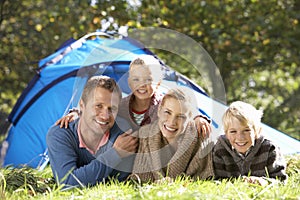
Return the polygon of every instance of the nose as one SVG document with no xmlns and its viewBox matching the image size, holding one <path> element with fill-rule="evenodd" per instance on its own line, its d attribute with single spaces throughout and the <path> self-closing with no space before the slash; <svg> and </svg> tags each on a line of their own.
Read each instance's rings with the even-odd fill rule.
<svg viewBox="0 0 300 200">
<path fill-rule="evenodd" d="M 170 125 L 176 125 L 177 124 L 177 120 L 176 117 L 169 117 L 168 122 Z"/>
<path fill-rule="evenodd" d="M 241 132 L 238 132 L 237 137 L 240 141 L 241 140 L 245 139 L 245 134 Z"/>
<path fill-rule="evenodd" d="M 147 83 L 146 84 L 143 80 L 138 86 L 139 88 L 144 87 L 146 87 Z"/>
<path fill-rule="evenodd" d="M 110 113 L 108 109 L 105 108 L 101 110 L 103 111 L 100 112 L 100 116 L 101 118 L 106 120 L 109 119 Z"/>
<path fill-rule="evenodd" d="M 139 83 L 140 86 L 144 86 L 148 85 L 152 83 L 152 81 L 147 78 L 143 78 L 145 79 L 141 79 Z"/>
</svg>

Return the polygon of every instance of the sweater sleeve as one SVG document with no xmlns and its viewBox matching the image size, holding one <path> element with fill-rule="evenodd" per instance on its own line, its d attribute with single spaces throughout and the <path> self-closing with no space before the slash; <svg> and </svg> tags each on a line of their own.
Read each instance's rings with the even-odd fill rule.
<svg viewBox="0 0 300 200">
<path fill-rule="evenodd" d="M 285 181 L 288 178 L 286 172 L 285 173 L 286 167 L 286 163 L 283 156 L 282 155 L 279 148 L 273 145 L 272 145 L 270 149 L 269 154 L 267 166 L 270 179 L 271 178 L 277 178 L 281 180 L 281 181 Z"/>
<path fill-rule="evenodd" d="M 121 160 L 120 158 L 113 148 L 108 149 L 105 153 L 101 154 L 95 159 L 92 155 L 84 154 L 80 154 L 79 151 L 81 151 L 75 137 L 73 133 L 57 126 L 53 126 L 48 132 L 46 142 L 47 140 L 48 151 L 51 167 L 54 175 L 61 183 L 74 186 L 79 185 L 95 185 L 96 183 L 101 181 L 109 176 L 113 170 L 113 167 L 117 165 Z M 82 164 L 80 160 L 85 160 L 86 164 Z M 88 156 L 90 160 L 86 160 Z"/>
</svg>

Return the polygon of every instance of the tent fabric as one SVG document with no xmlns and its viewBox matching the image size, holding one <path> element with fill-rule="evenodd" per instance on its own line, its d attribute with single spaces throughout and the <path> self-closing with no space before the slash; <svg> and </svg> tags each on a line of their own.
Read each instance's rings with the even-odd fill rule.
<svg viewBox="0 0 300 200">
<path fill-rule="evenodd" d="M 9 144 L 4 161 L 4 166 L 10 165 L 17 167 L 24 165 L 36 168 L 42 164 L 47 157 L 47 148 L 45 140 L 48 129 L 55 123 L 55 121 L 67 113 L 69 109 L 77 106 L 83 87 L 88 77 L 97 74 L 103 74 L 114 78 L 120 86 L 125 96 L 131 92 L 127 83 L 127 77 L 129 62 L 138 55 L 142 55 L 146 54 L 156 56 L 149 50 L 140 43 L 128 37 L 119 38 L 115 38 L 103 33 L 107 37 L 100 37 L 102 33 L 96 33 L 97 37 L 93 39 L 87 39 L 92 33 L 76 41 L 70 40 L 58 50 L 44 59 L 40 60 L 36 76 L 29 83 L 27 87 L 19 98 L 7 120 L 11 123 L 6 140 Z M 202 88 L 194 83 L 186 77 L 171 69 L 160 60 L 164 67 L 163 69 L 165 76 L 161 91 L 175 85 L 181 85 L 185 86 L 195 94 L 200 112 L 205 114 L 212 118 L 213 122 L 213 131 L 212 135 L 214 140 L 222 133 L 221 121 L 221 117 L 227 106 L 215 101 L 208 96 Z M 278 143 L 284 154 L 300 153 L 300 142 L 292 138 L 281 132 L 264 125 L 266 129 L 266 134 L 274 141 Z"/>
</svg>

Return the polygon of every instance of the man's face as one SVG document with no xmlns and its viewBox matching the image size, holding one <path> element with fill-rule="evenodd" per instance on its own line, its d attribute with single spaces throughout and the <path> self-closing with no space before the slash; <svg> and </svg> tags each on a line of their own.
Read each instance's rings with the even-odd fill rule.
<svg viewBox="0 0 300 200">
<path fill-rule="evenodd" d="M 231 122 L 226 133 L 225 132 L 227 138 L 234 149 L 239 152 L 243 154 L 246 153 L 249 148 L 253 145 L 254 145 L 255 137 L 255 132 L 253 128 L 243 124 L 236 118 L 232 118 Z"/>
<path fill-rule="evenodd" d="M 80 105 L 82 113 L 81 118 L 83 127 L 84 127 L 90 131 L 94 132 L 96 134 L 103 134 L 113 126 L 118 111 L 118 107 L 120 99 L 116 93 L 112 93 L 108 90 L 100 87 L 98 87 L 90 93 L 87 101 L 85 105 L 81 99 Z"/>
<path fill-rule="evenodd" d="M 152 96 L 154 91 L 152 85 L 153 80 L 151 72 L 148 67 L 144 66 L 140 66 L 136 65 L 138 66 L 133 66 L 129 73 L 129 76 L 128 80 L 129 86 L 135 96 L 139 99 L 148 99 Z"/>
<path fill-rule="evenodd" d="M 159 108 L 158 115 L 159 120 L 158 123 L 160 129 L 163 136 L 170 142 L 172 142 L 179 134 L 183 133 L 187 125 L 188 120 L 188 116 L 189 110 L 186 104 L 174 98 L 169 98 L 165 99 L 164 104 Z"/>
</svg>

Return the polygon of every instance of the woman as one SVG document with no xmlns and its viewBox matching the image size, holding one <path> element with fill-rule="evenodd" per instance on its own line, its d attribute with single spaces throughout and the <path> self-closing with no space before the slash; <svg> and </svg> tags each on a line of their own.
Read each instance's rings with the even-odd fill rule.
<svg viewBox="0 0 300 200">
<path fill-rule="evenodd" d="M 174 88 L 165 94 L 158 108 L 158 112 L 157 113 L 158 119 L 150 124 L 142 126 L 139 130 L 132 134 L 135 135 L 139 138 L 139 146 L 133 168 L 133 173 L 131 176 L 132 179 L 139 179 L 143 182 L 156 181 L 167 177 L 171 179 L 181 175 L 191 176 L 193 178 L 207 179 L 214 176 L 211 151 L 214 144 L 207 139 L 205 140 L 198 136 L 193 120 L 195 109 L 192 103 L 193 102 L 190 96 L 181 88 Z"/>
</svg>

